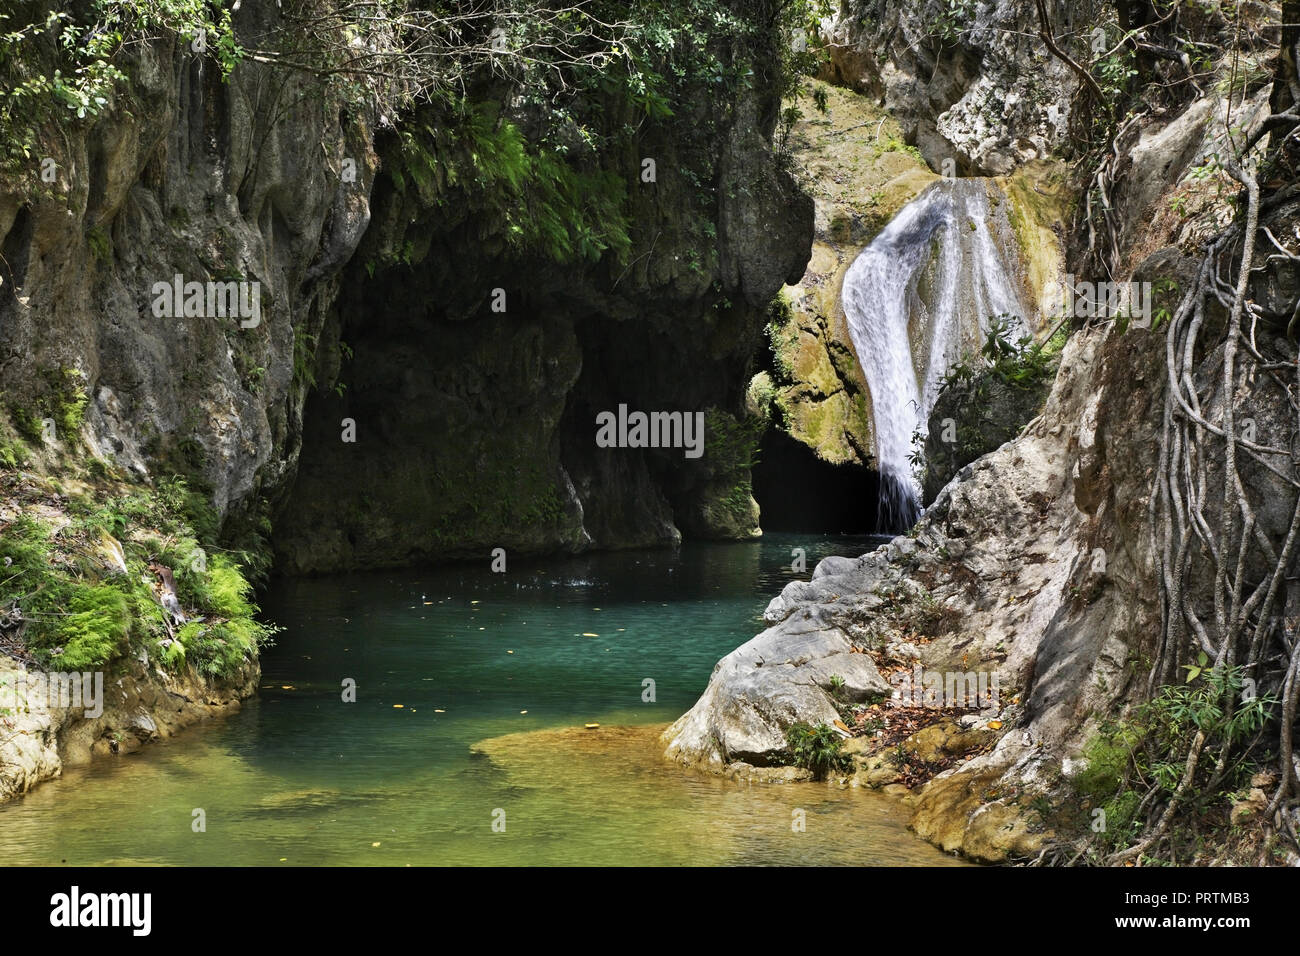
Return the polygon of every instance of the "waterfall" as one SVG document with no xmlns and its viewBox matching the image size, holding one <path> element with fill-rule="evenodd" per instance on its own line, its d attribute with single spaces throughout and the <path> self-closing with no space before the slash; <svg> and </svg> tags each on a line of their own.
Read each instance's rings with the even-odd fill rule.
<svg viewBox="0 0 1300 956">
<path fill-rule="evenodd" d="M 987 330 L 989 319 L 1004 314 L 1014 316 L 1013 332 L 1024 335 L 1024 309 L 1014 280 L 992 230 L 986 180 L 976 179 L 939 180 L 901 210 L 849 267 L 843 280 L 842 302 L 850 334 L 870 392 L 873 406 L 877 464 L 880 481 L 879 526 L 882 531 L 904 531 L 920 517 L 920 492 L 910 459 L 915 434 L 923 439 L 944 373 L 968 350 L 977 351 Z"/>
</svg>

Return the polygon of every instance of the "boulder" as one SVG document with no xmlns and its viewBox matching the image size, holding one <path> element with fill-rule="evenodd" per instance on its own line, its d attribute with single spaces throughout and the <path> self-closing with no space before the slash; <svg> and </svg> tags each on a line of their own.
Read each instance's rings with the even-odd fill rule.
<svg viewBox="0 0 1300 956">
<path fill-rule="evenodd" d="M 676 761 L 718 771 L 738 760 L 757 765 L 770 764 L 786 747 L 786 729 L 796 721 L 831 724 L 840 717 L 830 693 L 831 677 L 843 678 L 842 698 L 859 700 L 891 691 L 869 656 L 854 652 L 848 637 L 829 621 L 824 610 L 808 608 L 796 612 L 720 660 L 705 691 L 696 705 L 665 732 L 666 756 Z"/>
</svg>

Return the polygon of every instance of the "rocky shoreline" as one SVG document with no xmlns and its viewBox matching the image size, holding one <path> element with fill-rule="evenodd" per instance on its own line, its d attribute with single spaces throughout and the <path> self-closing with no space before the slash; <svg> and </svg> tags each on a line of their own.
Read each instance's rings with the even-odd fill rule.
<svg viewBox="0 0 1300 956">
<path fill-rule="evenodd" d="M 206 720 L 235 713 L 256 690 L 261 669 L 255 660 L 230 677 L 220 681 L 205 680 L 191 669 L 175 674 L 133 661 L 124 673 L 106 675 L 98 715 L 90 716 L 80 707 L 52 706 L 46 695 L 35 695 L 16 707 L 0 708 L 0 803 L 24 795 L 43 782 L 60 777 L 65 767 L 80 766 L 95 760 L 135 753 L 149 744 L 164 740 Z M 32 680 L 39 672 L 24 672 L 21 663 L 0 655 L 0 687 L 11 688 Z"/>
<path fill-rule="evenodd" d="M 915 832 L 943 849 L 984 863 L 1026 859 L 1038 853 L 1052 834 L 1030 802 L 1057 791 L 1094 715 L 1122 705 L 1127 649 L 1112 625 L 1126 622 L 1135 635 L 1150 623 L 1150 599 L 1115 596 L 1140 584 L 1123 547 L 1114 547 L 1109 567 L 1093 558 L 1100 536 L 1096 475 L 1107 465 L 1098 432 L 1099 393 L 1089 382 L 1133 355 L 1105 331 L 1083 331 L 1069 341 L 1046 409 L 1013 441 L 965 469 L 945 487 L 914 531 L 858 559 L 826 558 L 808 580 L 789 583 L 763 614 L 771 627 L 720 661 L 701 700 L 665 732 L 666 756 L 680 764 L 759 779 L 791 779 L 790 768 L 777 766 L 792 722 L 840 724 L 854 768 L 841 781 L 907 795 Z M 884 675 L 920 666 L 927 672 L 997 674 L 998 704 L 979 708 L 890 708 L 885 698 L 893 688 Z"/>
</svg>

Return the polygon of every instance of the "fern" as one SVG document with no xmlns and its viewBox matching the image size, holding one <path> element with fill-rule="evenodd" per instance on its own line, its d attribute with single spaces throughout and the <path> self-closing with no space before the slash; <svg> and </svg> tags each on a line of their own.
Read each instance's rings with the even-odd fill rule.
<svg viewBox="0 0 1300 956">
<path fill-rule="evenodd" d="M 515 124 L 499 116 L 496 104 L 462 104 L 452 122 L 438 127 L 420 123 L 403 133 L 399 161 L 389 174 L 399 191 L 413 191 L 423 205 L 437 205 L 448 200 L 451 189 L 461 189 L 481 220 L 495 224 L 513 250 L 521 254 L 539 254 L 560 264 L 597 260 L 610 251 L 622 262 L 631 245 L 624 179 L 609 171 L 585 170 L 561 158 L 548 143 L 531 144 Z"/>
</svg>

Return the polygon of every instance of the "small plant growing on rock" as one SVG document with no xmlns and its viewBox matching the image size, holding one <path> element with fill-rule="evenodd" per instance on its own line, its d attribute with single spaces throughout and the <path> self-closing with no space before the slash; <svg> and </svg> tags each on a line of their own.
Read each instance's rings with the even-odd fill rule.
<svg viewBox="0 0 1300 956">
<path fill-rule="evenodd" d="M 792 725 L 786 732 L 787 746 L 791 761 L 794 765 L 810 770 L 816 779 L 823 779 L 829 771 L 844 772 L 852 768 L 851 756 L 842 752 L 843 740 L 833 727 L 824 723 L 813 726 L 801 721 Z"/>
</svg>

